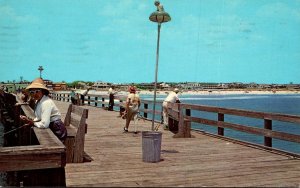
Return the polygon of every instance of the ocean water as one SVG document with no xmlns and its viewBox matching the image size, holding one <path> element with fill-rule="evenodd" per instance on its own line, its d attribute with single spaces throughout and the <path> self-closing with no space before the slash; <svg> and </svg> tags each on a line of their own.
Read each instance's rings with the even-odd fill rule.
<svg viewBox="0 0 300 188">
<path fill-rule="evenodd" d="M 195 104 L 220 107 L 249 110 L 253 111 L 277 113 L 296 115 L 300 115 L 300 94 L 289 94 L 285 95 L 281 94 L 260 95 L 254 94 L 221 95 L 215 94 L 211 94 L 209 95 L 179 95 L 180 99 L 183 103 Z M 264 144 L 264 137 L 240 132 L 229 129 L 225 129 L 224 134 L 226 136 L 242 140 L 259 144 Z M 264 128 L 264 121 L 259 119 L 249 118 L 229 115 L 225 115 L 225 121 L 235 123 L 261 128 Z M 272 121 L 272 129 L 275 131 L 283 131 L 289 133 L 300 135 L 300 124 L 286 123 L 284 122 Z M 295 143 L 277 139 L 273 139 L 273 147 L 284 150 L 296 153 L 300 153 L 300 143 Z M 217 120 L 217 114 L 215 113 L 192 111 L 192 116 L 200 117 L 213 120 Z M 212 133 L 217 134 L 217 128 L 210 126 L 196 123 L 192 123 L 192 128 L 206 131 Z M 166 95 L 157 95 L 157 101 L 163 101 Z M 145 95 L 140 98 L 153 100 L 153 96 Z M 161 109 L 161 106 L 156 106 L 157 110 Z M 160 117 L 156 116 L 158 121 Z M 152 109 L 151 105 L 149 108 Z"/>
</svg>

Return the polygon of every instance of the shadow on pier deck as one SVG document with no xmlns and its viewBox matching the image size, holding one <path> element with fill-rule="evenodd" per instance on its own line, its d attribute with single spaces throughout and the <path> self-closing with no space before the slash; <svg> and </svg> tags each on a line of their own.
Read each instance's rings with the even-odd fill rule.
<svg viewBox="0 0 300 188">
<path fill-rule="evenodd" d="M 260 149 L 234 143 L 205 135 L 205 134 L 194 132 L 191 133 L 196 138 L 172 138 L 173 134 L 171 132 L 160 129 L 162 133 L 162 151 L 161 155 L 162 161 L 158 163 L 148 163 L 142 162 L 142 140 L 141 131 L 137 134 L 133 134 L 133 132 L 123 133 L 124 120 L 118 117 L 119 113 L 105 110 L 89 106 L 85 106 L 89 111 L 89 117 L 87 121 L 88 127 L 85 139 L 85 151 L 92 157 L 93 161 L 84 163 L 71 163 L 66 165 L 66 182 L 67 186 L 78 186 L 85 187 L 96 186 L 100 187 L 107 186 L 128 186 L 164 187 L 171 186 L 240 186 L 261 186 L 300 187 L 300 160 L 289 156 L 281 155 Z M 151 121 L 138 120 L 138 131 L 151 130 Z M 69 103 L 57 101 L 55 101 L 61 112 L 66 112 Z M 133 131 L 133 125 L 129 128 Z"/>
</svg>

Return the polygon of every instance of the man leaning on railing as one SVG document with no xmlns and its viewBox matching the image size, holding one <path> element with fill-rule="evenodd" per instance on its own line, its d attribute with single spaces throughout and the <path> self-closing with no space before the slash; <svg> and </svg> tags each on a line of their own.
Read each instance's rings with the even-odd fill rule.
<svg viewBox="0 0 300 188">
<path fill-rule="evenodd" d="M 162 127 L 166 130 L 168 130 L 169 129 L 168 124 L 168 103 L 180 103 L 180 101 L 178 95 L 179 89 L 177 88 L 175 88 L 174 91 L 171 91 L 163 102 L 162 104 L 163 112 L 163 121 L 164 127 Z"/>
</svg>

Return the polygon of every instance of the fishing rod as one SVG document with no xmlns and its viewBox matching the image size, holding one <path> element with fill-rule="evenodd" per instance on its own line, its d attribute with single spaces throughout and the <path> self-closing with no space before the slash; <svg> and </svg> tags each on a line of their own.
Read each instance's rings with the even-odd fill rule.
<svg viewBox="0 0 300 188">
<path fill-rule="evenodd" d="M 157 124 L 155 128 L 154 129 L 155 131 L 159 131 L 158 130 L 160 126 L 160 124 Z"/>
<path fill-rule="evenodd" d="M 16 128 L 4 133 L 3 135 L 5 135 L 15 131 L 29 125 L 30 124 L 25 124 L 21 126 Z M 19 106 L 24 105 L 27 103 L 16 103 L 15 106 Z"/>
<path fill-rule="evenodd" d="M 4 135 L 8 134 L 15 131 L 27 126 L 31 124 L 28 123 L 26 124 L 25 124 L 21 126 L 16 128 L 4 133 Z M 32 122 L 38 122 L 42 120 L 40 120 L 35 120 Z"/>
<path fill-rule="evenodd" d="M 30 124 L 25 124 L 21 126 L 17 128 L 16 128 L 4 133 L 4 135 L 8 134 L 22 128 L 29 125 Z"/>
<path fill-rule="evenodd" d="M 137 119 L 140 120 L 142 119 L 145 123 L 145 118 L 140 114 L 140 110 L 137 115 Z M 161 125 L 160 123 L 159 123 L 155 126 L 154 131 L 158 131 L 158 130 Z"/>
</svg>

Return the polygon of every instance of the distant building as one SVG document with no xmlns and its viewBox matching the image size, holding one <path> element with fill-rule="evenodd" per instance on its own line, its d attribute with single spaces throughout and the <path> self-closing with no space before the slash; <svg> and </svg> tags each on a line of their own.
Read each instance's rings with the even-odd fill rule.
<svg viewBox="0 0 300 188">
<path fill-rule="evenodd" d="M 63 82 L 53 83 L 53 81 L 45 79 L 44 80 L 43 79 L 44 83 L 49 90 L 56 90 L 54 91 L 63 90 L 67 90 L 67 84 Z"/>
<path fill-rule="evenodd" d="M 53 82 L 50 80 L 44 79 L 44 81 L 43 79 L 44 83 L 49 90 L 53 90 Z"/>
<path fill-rule="evenodd" d="M 166 83 L 162 83 L 158 85 L 160 86 L 159 87 L 162 89 L 166 90 L 170 88 L 170 85 Z"/>
<path fill-rule="evenodd" d="M 228 86 L 228 88 L 233 89 L 242 89 L 247 87 L 246 84 L 244 84 L 240 82 L 232 82 L 234 83 L 229 83 Z"/>
<path fill-rule="evenodd" d="M 191 90 L 198 90 L 203 89 L 203 88 L 200 83 L 196 82 L 186 82 L 188 83 L 180 84 L 176 87 L 182 88 L 180 89 Z"/>
<path fill-rule="evenodd" d="M 246 88 L 250 89 L 257 88 L 258 88 L 259 85 L 253 82 L 252 82 L 248 84 L 247 83 Z"/>
<path fill-rule="evenodd" d="M 62 82 L 63 83 L 53 83 L 52 85 L 52 89 L 56 91 L 59 90 L 67 90 L 67 86 L 66 83 Z"/>
<path fill-rule="evenodd" d="M 288 89 L 300 89 L 300 84 L 287 84 L 286 87 Z"/>
<path fill-rule="evenodd" d="M 98 81 L 96 82 L 92 85 L 92 89 L 98 90 L 98 89 L 102 90 L 100 89 L 109 89 L 111 86 L 112 85 L 106 82 Z"/>
<path fill-rule="evenodd" d="M 269 84 L 260 84 L 258 87 L 258 89 L 270 89 L 273 87 Z"/>
</svg>

